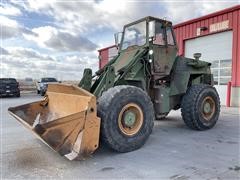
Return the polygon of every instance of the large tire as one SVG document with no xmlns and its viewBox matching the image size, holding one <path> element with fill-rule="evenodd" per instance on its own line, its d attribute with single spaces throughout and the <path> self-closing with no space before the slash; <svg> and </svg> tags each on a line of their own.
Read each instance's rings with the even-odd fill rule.
<svg viewBox="0 0 240 180">
<path fill-rule="evenodd" d="M 184 96 L 182 100 L 181 107 L 182 117 L 186 125 L 190 128 L 196 130 L 206 130 L 212 128 L 216 123 L 219 117 L 220 111 L 220 103 L 219 96 L 215 88 L 209 85 L 201 84 L 197 85 L 194 85 L 190 87 L 189 88 Z"/>
<path fill-rule="evenodd" d="M 111 88 L 102 94 L 102 95 L 98 100 L 98 115 L 101 119 L 101 140 L 108 146 L 112 149 L 118 152 L 127 152 L 135 150 L 143 146 L 146 141 L 151 133 L 153 128 L 154 123 L 154 112 L 153 105 L 149 96 L 141 89 L 133 86 L 122 85 Z M 130 122 L 127 121 L 129 117 L 130 118 Z M 132 117 L 133 113 L 135 118 Z M 133 119 L 136 121 L 131 121 Z"/>
</svg>

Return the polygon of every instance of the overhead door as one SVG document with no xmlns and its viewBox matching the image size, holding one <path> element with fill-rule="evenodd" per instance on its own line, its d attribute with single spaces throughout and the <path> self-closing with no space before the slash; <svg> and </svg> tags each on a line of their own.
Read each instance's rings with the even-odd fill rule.
<svg viewBox="0 0 240 180">
<path fill-rule="evenodd" d="M 208 61 L 212 63 L 211 69 L 214 76 L 215 86 L 220 96 L 221 104 L 224 105 L 226 104 L 227 84 L 231 80 L 232 64 L 232 31 L 225 31 L 227 32 L 223 32 L 211 35 L 200 37 L 194 39 L 186 40 L 185 43 L 185 56 L 188 57 L 192 58 L 194 53 L 198 52 L 202 54 L 201 59 L 202 60 Z"/>
</svg>

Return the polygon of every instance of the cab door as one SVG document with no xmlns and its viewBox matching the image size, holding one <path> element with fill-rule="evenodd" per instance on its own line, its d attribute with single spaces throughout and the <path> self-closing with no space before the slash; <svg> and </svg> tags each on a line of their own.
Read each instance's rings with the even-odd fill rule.
<svg viewBox="0 0 240 180">
<path fill-rule="evenodd" d="M 153 43 L 153 53 L 154 51 L 153 59 L 153 66 L 154 74 L 162 76 L 165 76 L 170 74 L 177 52 L 176 42 L 175 41 L 175 36 L 174 38 L 172 27 L 170 23 L 166 25 L 166 23 L 164 22 L 158 22 L 158 20 L 155 24 L 155 37 L 152 43 Z"/>
</svg>

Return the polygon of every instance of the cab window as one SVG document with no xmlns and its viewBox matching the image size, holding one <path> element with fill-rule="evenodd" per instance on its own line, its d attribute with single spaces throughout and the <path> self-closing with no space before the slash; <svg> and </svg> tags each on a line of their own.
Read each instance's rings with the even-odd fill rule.
<svg viewBox="0 0 240 180">
<path fill-rule="evenodd" d="M 174 39 L 173 36 L 171 27 L 168 26 L 166 31 L 167 37 L 167 44 L 170 45 L 175 45 Z"/>
<path fill-rule="evenodd" d="M 165 45 L 164 30 L 163 25 L 162 27 L 162 23 L 158 22 L 156 22 L 155 27 L 155 35 L 156 33 L 155 38 L 153 42 L 153 43 L 157 45 Z"/>
</svg>

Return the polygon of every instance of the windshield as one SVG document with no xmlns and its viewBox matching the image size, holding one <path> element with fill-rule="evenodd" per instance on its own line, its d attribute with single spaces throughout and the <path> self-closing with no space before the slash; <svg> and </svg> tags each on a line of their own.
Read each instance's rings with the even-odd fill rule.
<svg viewBox="0 0 240 180">
<path fill-rule="evenodd" d="M 3 78 L 1 79 L 0 80 L 1 85 L 2 84 L 6 84 L 17 83 L 15 79 L 11 79 L 5 78 L 7 79 Z"/>
<path fill-rule="evenodd" d="M 145 44 L 146 42 L 146 21 L 142 21 L 144 22 L 141 22 L 125 28 L 124 33 L 122 44 L 122 50 L 126 49 L 131 46 L 138 45 L 136 46 L 141 46 Z"/>
<path fill-rule="evenodd" d="M 41 82 L 56 82 L 58 81 L 54 78 L 43 78 L 42 77 Z"/>
</svg>

